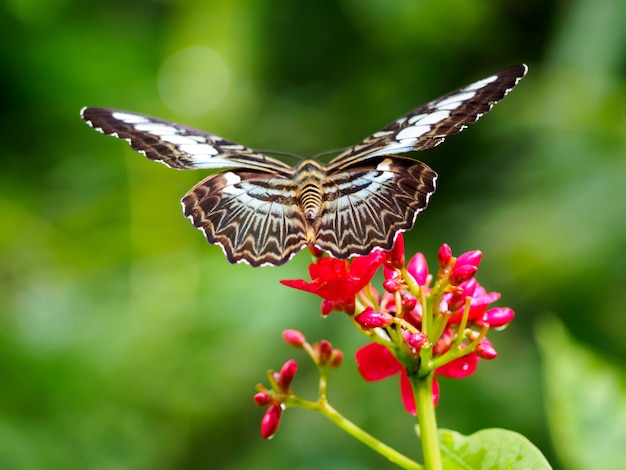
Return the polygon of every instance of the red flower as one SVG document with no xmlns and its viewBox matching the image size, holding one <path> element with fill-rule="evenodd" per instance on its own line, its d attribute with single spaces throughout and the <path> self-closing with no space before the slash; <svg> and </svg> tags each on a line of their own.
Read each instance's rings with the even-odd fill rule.
<svg viewBox="0 0 626 470">
<path fill-rule="evenodd" d="M 303 280 L 280 280 L 281 284 L 308 292 L 316 294 L 325 299 L 325 304 L 332 303 L 333 310 L 341 310 L 351 314 L 354 310 L 355 295 L 368 284 L 378 269 L 386 261 L 386 254 L 378 249 L 366 256 L 358 257 L 350 263 L 346 260 L 341 260 L 329 257 L 319 259 L 316 263 L 309 265 L 309 271 L 312 282 L 307 282 Z M 324 312 L 329 313 L 330 309 L 327 304 Z"/>
<path fill-rule="evenodd" d="M 359 372 L 366 381 L 378 381 L 400 373 L 400 385 L 402 401 L 407 412 L 413 415 L 417 414 L 414 397 L 410 381 L 404 367 L 393 355 L 386 347 L 377 343 L 370 343 L 358 350 L 355 357 L 358 364 L 358 368 Z M 433 384 L 433 400 L 436 406 L 439 398 L 439 387 L 435 377 Z"/>
</svg>

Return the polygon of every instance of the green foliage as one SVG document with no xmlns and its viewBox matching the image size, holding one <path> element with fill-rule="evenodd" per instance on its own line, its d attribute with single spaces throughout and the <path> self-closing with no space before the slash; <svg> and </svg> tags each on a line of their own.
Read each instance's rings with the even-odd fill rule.
<svg viewBox="0 0 626 470">
<path fill-rule="evenodd" d="M 438 192 L 407 239 L 407 251 L 433 252 L 445 241 L 457 252 L 482 248 L 481 284 L 502 293 L 518 315 L 513 325 L 494 340 L 501 357 L 491 363 L 481 362 L 477 376 L 456 384 L 443 380 L 438 423 L 466 434 L 488 427 L 509 428 L 526 436 L 547 455 L 554 467 L 577 468 L 565 448 L 589 451 L 588 434 L 557 432 L 551 405 L 546 419 L 539 395 L 541 368 L 531 331 L 535 320 L 553 311 L 575 335 L 595 350 L 618 357 L 626 356 L 624 241 L 626 237 L 626 142 L 625 11 L 622 0 L 554 2 L 427 1 L 153 1 L 10 0 L 0 3 L 0 90 L 3 104 L 0 114 L 0 215 L 0 468 L 252 468 L 265 461 L 273 468 L 390 468 L 320 418 L 300 413 L 286 414 L 277 437 L 269 444 L 259 437 L 260 411 L 251 400 L 255 384 L 292 354 L 279 338 L 283 328 L 299 328 L 309 336 L 326 337 L 347 353 L 344 368 L 332 376 L 329 392 L 345 414 L 408 455 L 417 457 L 411 419 L 403 414 L 395 382 L 366 384 L 358 379 L 351 358 L 360 343 L 340 315 L 320 321 L 316 300 L 279 286 L 278 280 L 303 277 L 308 259 L 305 253 L 278 270 L 227 265 L 219 248 L 209 246 L 180 214 L 179 198 L 205 174 L 173 171 L 145 160 L 122 143 L 96 134 L 78 119 L 83 105 L 108 106 L 144 112 L 205 129 L 253 147 L 290 151 L 306 155 L 354 143 L 419 104 L 511 64 L 527 61 L 531 72 L 512 95 L 470 130 L 419 156 L 441 174 Z M 594 360 L 580 370 L 577 393 L 601 380 L 606 397 L 616 397 L 617 372 Z M 609 432 L 613 410 L 598 405 L 592 433 Z"/>
<path fill-rule="evenodd" d="M 589 469 L 608 470 L 621 467 L 626 459 L 626 450 L 623 444 L 626 440 L 626 376 L 623 365 L 604 358 L 574 341 L 556 319 L 548 318 L 539 323 L 537 334 L 543 362 L 543 375 L 545 394 L 545 405 L 554 447 L 561 461 L 572 469 Z"/>
<path fill-rule="evenodd" d="M 552 468 L 538 449 L 525 437 L 517 433 L 502 429 L 485 429 L 468 436 L 464 436 L 454 431 L 446 430 L 440 430 L 440 437 L 442 445 L 443 467 L 447 470 L 484 469 L 515 470 L 528 469 L 538 470 Z"/>
</svg>

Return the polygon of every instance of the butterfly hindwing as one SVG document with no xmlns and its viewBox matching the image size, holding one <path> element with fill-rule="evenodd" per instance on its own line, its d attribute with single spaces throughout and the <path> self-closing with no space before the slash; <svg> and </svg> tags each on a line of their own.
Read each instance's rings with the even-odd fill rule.
<svg viewBox="0 0 626 470">
<path fill-rule="evenodd" d="M 363 255 L 371 252 L 373 248 L 391 249 L 397 233 L 412 229 L 418 214 L 426 208 L 429 199 L 435 190 L 437 176 L 435 172 L 422 162 L 402 157 L 380 157 L 329 175 L 323 186 L 325 198 L 324 209 L 320 219 L 320 225 L 314 244 L 323 250 L 329 252 L 335 257 L 344 259 L 356 254 Z"/>
<path fill-rule="evenodd" d="M 290 167 L 282 162 L 213 134 L 168 121 L 141 114 L 104 108 L 83 108 L 80 115 L 93 128 L 107 135 L 111 135 L 128 141 L 133 149 L 154 160 L 176 169 L 217 169 L 242 167 L 277 172 L 290 172 Z"/>
<path fill-rule="evenodd" d="M 282 264 L 305 246 L 306 238 L 305 223 L 296 198 L 296 186 L 292 180 L 275 175 L 253 171 L 237 170 L 217 174 L 209 177 L 192 188 L 182 200 L 185 215 L 190 218 L 196 227 L 202 230 L 210 243 L 222 246 L 228 260 L 232 263 L 244 261 L 253 266 Z"/>
</svg>

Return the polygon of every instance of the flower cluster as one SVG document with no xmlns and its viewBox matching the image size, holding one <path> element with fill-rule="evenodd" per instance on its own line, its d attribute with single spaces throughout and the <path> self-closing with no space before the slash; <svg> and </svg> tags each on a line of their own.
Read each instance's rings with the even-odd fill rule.
<svg viewBox="0 0 626 470">
<path fill-rule="evenodd" d="M 416 409 L 410 377 L 424 377 L 430 374 L 456 378 L 466 377 L 474 373 L 480 359 L 494 359 L 498 354 L 486 336 L 490 328 L 502 329 L 514 318 L 511 308 L 489 306 L 500 298 L 500 294 L 486 291 L 475 278 L 482 255 L 480 251 L 471 251 L 454 258 L 450 246 L 443 244 L 438 253 L 438 270 L 434 275 L 429 272 L 427 261 L 423 254 L 417 253 L 406 263 L 403 237 L 399 234 L 393 249 L 388 252 L 377 251 L 349 262 L 332 258 L 321 258 L 310 266 L 311 283 L 303 280 L 280 281 L 285 285 L 316 294 L 323 298 L 321 310 L 324 316 L 335 310 L 348 313 L 359 328 L 374 341 L 359 350 L 356 355 L 359 371 L 366 381 L 380 380 L 399 373 L 403 404 L 408 412 L 415 414 Z M 381 265 L 385 269 L 382 295 L 369 283 Z M 438 383 L 433 376 L 432 393 L 435 404 L 439 395 Z"/>
<path fill-rule="evenodd" d="M 299 365 L 295 360 L 291 359 L 284 363 L 279 372 L 273 371 L 268 371 L 268 379 L 271 385 L 270 390 L 261 384 L 257 385 L 257 392 L 254 396 L 254 400 L 258 406 L 268 406 L 261 423 L 261 433 L 263 438 L 268 439 L 272 438 L 276 432 L 284 409 L 289 406 L 302 405 L 303 401 L 293 394 L 291 386 Z M 328 370 L 339 367 L 343 361 L 343 352 L 333 348 L 330 342 L 322 340 L 318 343 L 309 344 L 303 334 L 296 330 L 285 330 L 282 335 L 286 343 L 294 347 L 304 349 L 309 355 L 320 371 L 321 375 L 325 376 Z"/>
</svg>

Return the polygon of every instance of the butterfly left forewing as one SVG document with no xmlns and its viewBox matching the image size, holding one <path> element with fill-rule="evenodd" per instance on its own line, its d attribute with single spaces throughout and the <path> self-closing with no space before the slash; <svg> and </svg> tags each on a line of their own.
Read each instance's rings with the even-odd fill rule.
<svg viewBox="0 0 626 470">
<path fill-rule="evenodd" d="M 430 197 L 435 190 L 437 176 L 435 172 L 422 162 L 400 157 L 377 157 L 359 165 L 352 166 L 330 174 L 323 186 L 324 204 L 314 245 L 338 258 L 344 259 L 354 255 L 366 255 L 376 248 L 387 250 L 392 248 L 397 233 L 411 229 L 419 213 L 426 208 Z"/>
<path fill-rule="evenodd" d="M 81 116 L 86 123 L 100 132 L 128 141 L 132 148 L 152 160 L 157 161 L 176 169 L 204 169 L 243 168 L 282 173 L 291 171 L 289 165 L 246 147 L 210 133 L 172 122 L 137 113 L 105 108 L 86 107 L 81 110 Z"/>
<path fill-rule="evenodd" d="M 209 243 L 220 245 L 230 263 L 244 262 L 253 266 L 272 265 L 281 265 L 304 247 L 306 242 L 306 232 L 305 223 L 296 198 L 296 186 L 293 180 L 278 175 L 252 171 L 237 170 L 225 172 L 208 177 L 189 191 L 182 201 L 185 215 L 190 218 L 195 226 L 203 231 Z"/>
</svg>

